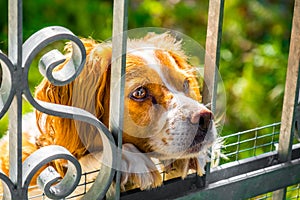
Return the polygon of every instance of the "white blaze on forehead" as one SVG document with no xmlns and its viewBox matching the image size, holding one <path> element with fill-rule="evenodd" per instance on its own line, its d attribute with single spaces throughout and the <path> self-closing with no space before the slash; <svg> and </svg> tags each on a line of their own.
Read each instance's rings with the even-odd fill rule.
<svg viewBox="0 0 300 200">
<path fill-rule="evenodd" d="M 129 54 L 142 58 L 148 66 L 156 71 L 160 74 L 162 74 L 161 69 L 161 65 L 159 61 L 155 55 L 155 53 L 154 49 L 150 48 L 152 49 L 136 49 L 131 52 L 129 52 Z"/>
<path fill-rule="evenodd" d="M 135 49 L 130 52 L 130 50 L 128 53 L 135 56 L 142 58 L 144 60 L 148 67 L 156 71 L 159 75 L 162 81 L 168 89 L 173 90 L 173 91 L 176 90 L 169 82 L 166 78 L 166 74 L 163 73 L 162 68 L 163 67 L 168 67 L 166 66 L 162 66 L 161 62 L 157 57 L 155 51 L 158 49 L 150 48 L 145 48 L 141 49 Z M 162 54 L 163 52 L 168 58 L 171 63 L 174 67 L 175 69 L 179 69 L 179 68 L 175 60 L 169 53 L 165 52 L 165 50 L 162 50 Z"/>
</svg>

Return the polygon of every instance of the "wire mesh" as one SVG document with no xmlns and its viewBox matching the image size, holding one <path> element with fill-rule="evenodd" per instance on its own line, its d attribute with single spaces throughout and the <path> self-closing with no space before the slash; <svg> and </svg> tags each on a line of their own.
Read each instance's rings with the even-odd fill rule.
<svg viewBox="0 0 300 200">
<path fill-rule="evenodd" d="M 268 125 L 224 136 L 221 138 L 224 142 L 220 150 L 223 155 L 228 158 L 220 158 L 220 165 L 240 160 L 246 158 L 258 156 L 258 155 L 276 150 L 278 144 L 280 128 L 281 123 L 279 122 Z M 68 199 L 75 199 L 82 196 L 87 192 L 89 188 L 93 183 L 93 177 L 100 171 L 93 171 L 91 172 L 85 173 L 82 175 L 80 183 L 77 188 L 77 192 L 69 196 Z M 286 195 L 286 199 L 300 199 L 300 182 L 299 184 L 288 187 Z M 272 192 L 266 194 L 260 195 L 256 197 L 251 198 L 251 200 L 272 200 Z M 45 199 L 45 197 L 40 190 L 40 194 L 32 193 L 29 199 Z M 164 179 L 165 174 L 162 170 L 161 174 Z M 37 189 L 37 187 L 31 189 Z"/>
<path fill-rule="evenodd" d="M 296 184 L 298 185 L 294 185 L 290 186 L 287 188 L 286 197 L 287 200 L 299 200 L 300 198 L 300 184 Z M 272 200 L 273 198 L 273 193 L 271 192 L 266 194 L 260 195 L 259 196 L 249 199 L 252 200 Z"/>
<path fill-rule="evenodd" d="M 224 144 L 221 148 L 221 153 L 227 158 L 221 158 L 220 164 L 223 164 L 231 162 L 240 160 L 246 158 L 257 156 L 261 154 L 277 150 L 278 146 L 279 139 L 280 127 L 281 123 L 279 122 L 268 125 L 248 130 L 228 135 L 222 137 Z M 296 185 L 287 187 L 286 199 L 300 199 L 300 184 Z M 256 197 L 251 198 L 251 200 L 273 200 L 273 193 L 271 192 L 266 194 L 260 195 Z"/>
<path fill-rule="evenodd" d="M 96 170 L 85 173 L 84 172 L 81 176 L 81 180 L 76 189 L 75 192 L 68 196 L 66 199 L 79 199 L 87 193 L 87 192 L 94 182 L 94 178 L 98 175 L 99 171 L 100 170 Z M 36 200 L 43 200 L 50 199 L 46 197 L 46 196 L 38 186 L 31 186 L 29 189 L 29 198 L 27 199 Z"/>
<path fill-rule="evenodd" d="M 276 150 L 278 145 L 280 129 L 280 122 L 268 125 L 236 133 L 228 135 L 221 137 L 224 143 L 221 147 L 221 153 L 227 158 L 221 158 L 220 164 L 229 163 L 227 162 L 237 161 L 246 158 L 253 157 L 258 155 Z"/>
<path fill-rule="evenodd" d="M 296 184 L 298 185 L 295 185 L 288 187 L 286 197 L 286 199 L 292 199 L 290 200 L 295 199 L 297 200 L 300 199 L 300 184 Z"/>
</svg>

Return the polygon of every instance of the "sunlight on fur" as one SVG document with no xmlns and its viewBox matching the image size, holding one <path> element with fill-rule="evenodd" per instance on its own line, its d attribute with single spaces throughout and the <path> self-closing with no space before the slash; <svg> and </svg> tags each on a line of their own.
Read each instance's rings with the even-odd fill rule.
<svg viewBox="0 0 300 200">
<path fill-rule="evenodd" d="M 218 165 L 218 160 L 221 156 L 220 148 L 221 142 L 217 137 L 217 130 L 214 116 L 207 106 L 202 104 L 202 79 L 199 75 L 197 67 L 190 65 L 189 58 L 182 48 L 182 42 L 167 32 L 162 34 L 150 33 L 141 39 L 129 39 L 127 44 L 124 109 L 123 145 L 121 186 L 123 191 L 134 188 L 147 189 L 159 187 L 163 184 L 163 175 L 166 180 L 176 177 L 184 178 L 190 173 L 196 173 L 201 176 L 205 173 L 205 166 L 212 156 L 213 166 Z M 35 97 L 42 101 L 82 108 L 93 114 L 108 127 L 109 120 L 109 107 L 109 99 L 114 98 L 114 94 L 110 94 L 110 88 L 119 83 L 110 83 L 110 73 L 112 50 L 110 42 L 98 43 L 92 39 L 81 39 L 87 51 L 87 58 L 85 66 L 82 72 L 76 80 L 69 84 L 62 86 L 56 86 L 52 84 L 45 78 L 36 88 Z M 36 110 L 34 114 L 27 115 L 23 124 L 31 126 L 24 127 L 23 142 L 23 160 L 36 150 L 42 147 L 53 144 L 65 147 L 79 160 L 84 173 L 98 170 L 103 163 L 100 158 L 103 145 L 96 128 L 83 122 L 47 115 Z M 0 170 L 6 174 L 9 174 L 8 147 L 8 140 L 6 136 L 0 140 Z M 66 163 L 62 160 L 56 160 L 51 164 L 63 177 L 66 171 Z M 67 44 L 65 49 L 67 59 L 57 70 L 63 67 L 68 61 L 72 52 L 71 45 Z M 87 179 L 92 182 L 97 173 L 90 173 Z M 83 191 L 78 187 L 74 194 L 79 194 Z M 33 194 L 37 188 L 29 190 Z M 87 178 L 83 177 L 81 183 Z M 110 192 L 114 190 L 112 185 Z M 37 183 L 33 180 L 32 185 Z"/>
</svg>

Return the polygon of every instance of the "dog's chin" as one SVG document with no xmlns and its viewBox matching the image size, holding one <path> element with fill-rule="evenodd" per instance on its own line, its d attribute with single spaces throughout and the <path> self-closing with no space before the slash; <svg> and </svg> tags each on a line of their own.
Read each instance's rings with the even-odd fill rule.
<svg viewBox="0 0 300 200">
<path fill-rule="evenodd" d="M 202 149 L 206 149 L 212 145 L 210 145 L 202 143 L 198 143 L 196 144 L 195 144 L 191 146 L 183 153 L 183 157 L 185 158 L 189 158 L 197 156 L 204 150 Z M 205 146 L 207 148 L 202 148 Z"/>
<path fill-rule="evenodd" d="M 214 123 L 211 123 L 209 128 L 208 131 L 203 131 L 203 130 L 199 128 L 192 143 L 189 148 L 185 151 L 186 153 L 184 154 L 188 157 L 193 157 L 198 155 L 201 153 L 207 153 L 207 150 L 212 146 L 215 141 L 217 136 L 217 132 Z"/>
<path fill-rule="evenodd" d="M 189 147 L 183 151 L 181 151 L 170 153 L 160 153 L 154 152 L 152 153 L 153 157 L 154 157 L 161 160 L 172 160 L 189 158 L 193 158 L 197 157 L 202 154 L 206 154 L 209 149 L 212 145 L 212 143 L 205 142 L 202 142 L 198 143 L 194 143 Z"/>
<path fill-rule="evenodd" d="M 177 146 L 178 151 L 168 152 L 164 153 L 160 151 L 160 153 L 155 153 L 155 157 L 162 160 L 171 159 L 181 159 L 198 157 L 200 155 L 207 154 L 209 150 L 212 146 L 216 139 L 216 132 L 215 127 L 213 124 L 210 129 L 206 132 L 200 129 L 198 129 L 196 134 L 193 140 L 190 145 L 183 149 L 183 147 L 181 147 Z M 176 149 L 176 147 L 169 147 L 172 149 Z"/>
</svg>

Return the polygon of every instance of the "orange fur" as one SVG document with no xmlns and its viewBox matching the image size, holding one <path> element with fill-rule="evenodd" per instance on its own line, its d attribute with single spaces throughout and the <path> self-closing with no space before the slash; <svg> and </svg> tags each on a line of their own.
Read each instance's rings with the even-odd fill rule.
<svg viewBox="0 0 300 200">
<path fill-rule="evenodd" d="M 0 158 L 0 171 L 8 175 L 9 173 L 9 144 L 8 142 L 9 140 L 7 136 L 4 137 L 6 138 L 2 138 L 0 142 L 0 153 L 1 151 Z M 37 144 L 32 143 L 32 136 L 28 133 L 23 133 L 22 144 L 22 161 L 23 161 L 30 155 L 35 151 L 39 148 L 35 145 Z M 33 178 L 31 184 L 36 184 L 36 180 L 38 175 L 37 173 Z M 0 193 L 2 189 L 1 188 L 1 183 L 0 186 Z"/>
<path fill-rule="evenodd" d="M 175 140 L 169 129 L 153 135 L 157 128 L 158 119 L 163 118 L 165 110 L 170 109 L 170 102 L 178 95 L 172 93 L 170 87 L 180 91 L 195 102 L 200 102 L 202 99 L 199 88 L 199 81 L 193 68 L 188 62 L 186 57 L 182 51 L 180 43 L 168 34 L 157 35 L 151 33 L 141 40 L 133 40 L 128 44 L 129 49 L 137 49 L 142 48 L 148 43 L 156 48 L 151 55 L 157 57 L 153 60 L 161 66 L 159 70 L 165 75 L 164 81 L 157 69 L 149 67 L 145 59 L 137 52 L 127 53 L 126 69 L 125 100 L 125 108 L 123 134 L 124 148 L 131 152 L 150 153 L 155 153 L 160 147 L 153 144 L 153 138 L 160 138 L 156 140 L 166 146 L 171 144 Z M 111 44 L 107 43 L 98 44 L 93 39 L 81 39 L 86 48 L 87 56 L 86 63 L 80 75 L 72 83 L 62 86 L 55 86 L 45 79 L 40 83 L 35 92 L 35 97 L 42 101 L 82 108 L 93 114 L 108 127 L 109 119 L 110 77 L 111 54 L 112 54 Z M 89 162 L 94 162 L 89 156 L 91 152 L 98 152 L 102 150 L 102 141 L 95 127 L 81 122 L 49 115 L 36 111 L 37 126 L 41 134 L 36 139 L 36 143 L 28 143 L 27 133 L 23 138 L 23 160 L 40 147 L 53 144 L 65 147 L 83 164 L 84 172 L 95 167 Z M 149 168 L 150 172 L 145 174 L 125 172 L 122 175 L 122 186 L 133 185 L 145 189 L 159 186 L 163 183 L 160 174 L 149 157 L 144 155 L 134 159 L 129 155 L 123 154 L 123 164 L 129 168 L 133 168 L 143 163 L 145 168 Z M 172 166 L 177 170 L 168 177 L 180 176 L 185 177 L 189 169 L 194 169 L 201 175 L 203 166 L 198 163 L 194 152 L 193 156 L 180 159 L 173 155 L 162 157 L 163 161 L 176 159 Z M 8 152 L 6 140 L 1 146 L 0 165 L 1 169 L 8 175 Z M 151 95 L 142 101 L 136 101 L 131 98 L 132 91 L 142 86 L 146 88 Z M 65 161 L 57 160 L 52 164 L 62 176 L 65 170 Z M 71 54 L 71 45 L 66 45 L 67 57 Z M 182 116 L 182 120 L 186 121 L 191 116 Z M 189 86 L 186 92 L 184 86 L 185 81 Z M 68 62 L 68 58 L 57 70 L 62 67 Z M 166 165 L 162 167 L 169 171 L 170 166 Z M 167 86 L 165 81 L 171 82 Z M 85 166 L 84 163 L 89 163 Z"/>
<path fill-rule="evenodd" d="M 104 114 L 104 110 L 108 110 L 108 102 L 104 100 L 109 98 L 109 88 L 106 82 L 109 81 L 110 71 L 109 67 L 110 63 L 111 51 L 110 47 L 103 46 L 103 48 L 95 49 L 96 43 L 92 40 L 84 40 L 84 43 L 87 48 L 87 60 L 84 69 L 75 81 L 65 86 L 55 86 L 45 79 L 43 81 L 36 89 L 35 95 L 37 99 L 48 102 L 65 105 L 78 107 L 87 110 L 93 114 L 107 125 L 107 119 L 102 119 L 108 117 Z M 69 119 L 46 115 L 38 111 L 36 111 L 37 122 L 41 135 L 37 140 L 37 145 L 40 147 L 54 144 L 63 146 L 69 150 L 75 157 L 80 158 L 87 153 L 87 149 L 101 149 L 101 140 L 94 127 L 86 124 Z M 62 169 L 58 162 L 56 165 L 62 174 Z M 87 133 L 91 134 L 83 134 L 79 137 L 78 132 Z M 88 143 L 93 140 L 92 144 Z"/>
</svg>

